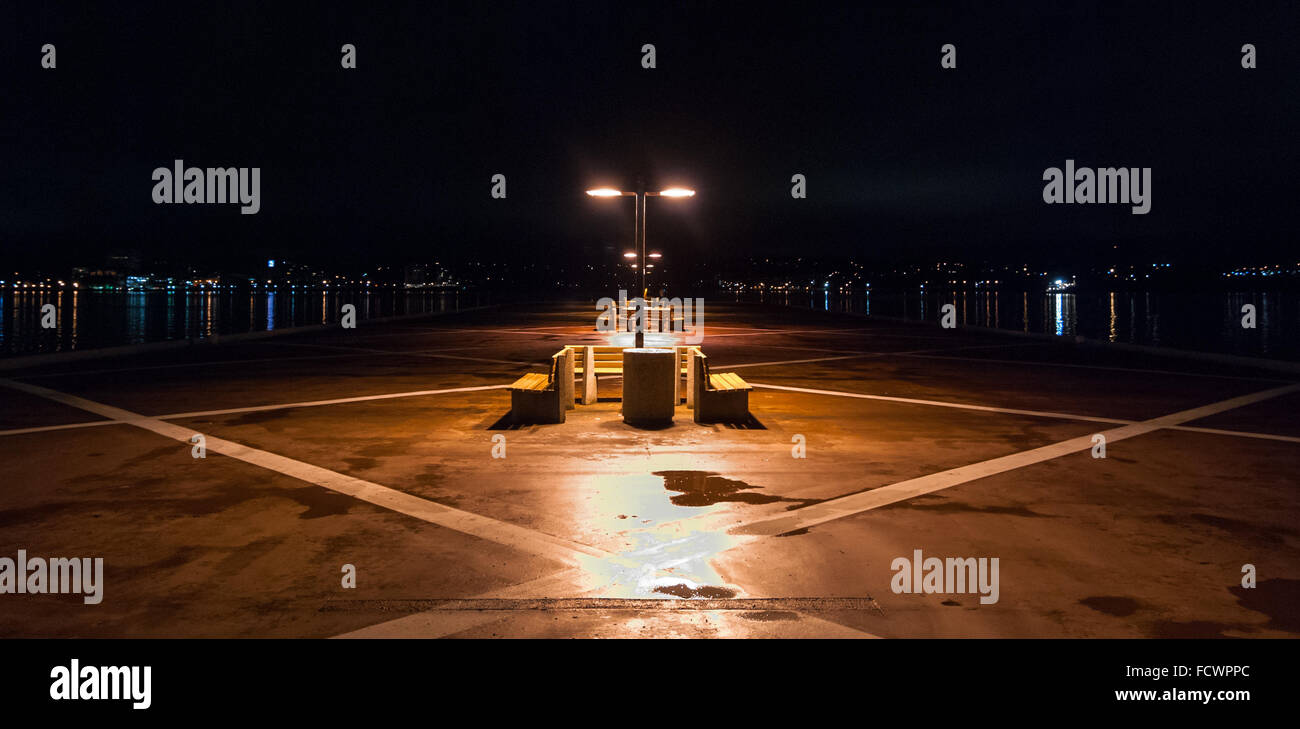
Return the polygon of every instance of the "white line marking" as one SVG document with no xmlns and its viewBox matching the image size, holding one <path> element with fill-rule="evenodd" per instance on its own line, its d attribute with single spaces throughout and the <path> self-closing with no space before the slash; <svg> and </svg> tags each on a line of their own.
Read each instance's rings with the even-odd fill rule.
<svg viewBox="0 0 1300 729">
<path fill-rule="evenodd" d="M 733 535 L 769 536 L 806 528 L 979 479 L 1091 449 L 1093 435 L 1089 434 L 1022 452 L 884 486 L 812 505 L 795 511 L 749 521 L 731 529 Z M 1300 389 L 1300 384 L 1294 384 L 1238 397 L 1101 432 L 1108 444 L 1295 392 Z"/>
<path fill-rule="evenodd" d="M 55 431 L 60 430 L 77 429 L 107 425 L 113 425 L 122 424 L 122 421 L 112 420 L 99 420 L 57 425 L 25 428 L 6 430 L 0 431 L 0 436 L 16 435 Z"/>
<path fill-rule="evenodd" d="M 725 365 L 720 365 L 711 368 L 717 370 L 786 365 L 805 363 L 810 363 L 879 356 L 882 353 L 863 353 L 861 354 L 855 354 L 804 359 L 735 364 Z"/>
<path fill-rule="evenodd" d="M 843 334 L 848 336 L 863 337 L 875 337 L 883 339 L 913 339 L 942 340 L 951 338 L 946 335 L 935 335 L 931 336 L 919 335 L 897 335 L 879 331 L 875 328 L 827 329 L 783 329 L 761 330 L 745 333 L 740 333 L 713 335 L 707 334 L 708 327 L 706 326 L 705 339 L 729 337 L 743 337 L 769 335 L 778 335 L 801 336 L 806 334 L 827 333 Z"/>
<path fill-rule="evenodd" d="M 184 412 L 149 416 L 161 420 L 166 420 L 293 408 L 323 406 L 377 400 L 435 395 L 464 392 L 484 391 L 508 388 L 507 384 L 402 392 L 314 401 L 305 401 L 203 411 Z M 75 429 L 121 423 L 126 421 L 114 420 L 101 420 L 48 426 L 0 431 L 0 436 L 59 430 Z"/>
<path fill-rule="evenodd" d="M 531 362 L 450 355 L 436 354 L 424 351 L 398 351 L 335 345 L 279 342 L 275 344 L 283 346 L 318 348 L 385 354 L 395 356 L 409 356 L 429 358 L 461 360 L 490 363 L 521 365 L 529 366 L 536 363 Z"/>
<path fill-rule="evenodd" d="M 803 345 L 781 345 L 765 344 L 759 345 L 764 349 L 782 349 L 821 352 L 836 354 L 879 354 L 918 355 L 922 353 L 937 353 L 962 350 L 994 348 L 1007 348 L 1041 346 L 1048 344 L 1048 342 L 1023 342 L 1025 343 L 1003 344 L 975 345 L 946 348 L 934 348 L 922 350 L 898 351 L 885 351 L 873 350 L 869 351 L 819 347 Z M 964 358 L 976 361 L 994 361 L 977 358 Z"/>
<path fill-rule="evenodd" d="M 1222 435 L 1271 440 L 1287 442 L 1300 443 L 1300 437 L 1288 436 L 1276 434 L 1232 430 L 1180 425 L 1181 426 L 1170 426 L 1166 429 L 1188 432 L 1192 432 L 1215 435 Z"/>
<path fill-rule="evenodd" d="M 611 555 L 603 550 L 443 505 L 377 484 L 272 453 L 208 435 L 206 439 L 206 450 L 239 460 L 335 491 L 381 507 L 460 532 L 573 566 L 582 564 L 583 558 L 609 559 Z M 0 385 L 49 399 L 144 429 L 189 445 L 195 431 L 154 418 L 35 385 L 0 378 Z"/>
<path fill-rule="evenodd" d="M 24 380 L 125 372 L 228 365 L 268 362 L 278 362 L 364 356 L 370 353 L 359 352 L 352 354 L 339 354 L 296 357 L 282 357 L 256 358 L 232 360 L 217 360 L 201 362 L 117 368 L 111 368 L 91 370 L 76 370 L 39 374 L 22 374 L 17 376 Z"/>
<path fill-rule="evenodd" d="M 313 401 L 307 401 L 243 407 L 203 411 L 195 411 L 152 416 L 160 420 L 167 420 L 283 409 L 321 406 L 378 400 L 403 398 L 454 393 L 484 391 L 508 388 L 506 384 L 492 385 L 404 392 Z"/>
<path fill-rule="evenodd" d="M 884 401 L 889 402 L 923 405 L 1047 418 L 1111 424 L 1130 424 L 1135 421 L 1128 420 L 1064 413 L 1006 408 L 949 402 L 856 393 L 840 391 L 793 387 L 750 382 L 753 387 L 811 394 Z"/>
<path fill-rule="evenodd" d="M 874 351 L 858 352 L 852 352 L 837 356 L 803 359 L 722 365 L 717 365 L 715 369 L 720 370 L 731 369 L 819 362 L 858 358 L 898 356 L 928 352 L 974 349 L 1000 348 L 1022 346 L 1022 344 L 1010 344 L 1008 345 L 974 345 L 967 347 L 960 347 L 936 349 L 915 350 L 907 352 Z"/>
<path fill-rule="evenodd" d="M 1048 362 L 1042 362 L 962 357 L 947 357 L 942 355 L 916 352 L 898 353 L 903 356 L 939 360 L 954 360 L 1015 365 L 1040 366 L 1087 369 L 1192 377 L 1230 379 L 1265 382 L 1292 382 L 1288 379 L 1188 372 L 1140 368 L 1133 368 Z M 1041 342 L 1037 344 L 1047 344 L 1051 342 Z"/>
</svg>

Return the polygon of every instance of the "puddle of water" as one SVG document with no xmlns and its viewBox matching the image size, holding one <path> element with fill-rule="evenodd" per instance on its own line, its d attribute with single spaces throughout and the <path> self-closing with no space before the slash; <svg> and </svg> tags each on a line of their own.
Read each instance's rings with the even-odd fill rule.
<svg viewBox="0 0 1300 729">
<path fill-rule="evenodd" d="M 1129 597 L 1107 596 L 1094 596 L 1080 600 L 1079 603 L 1105 614 L 1118 617 L 1125 617 L 1131 615 L 1137 611 L 1139 607 L 1138 601 Z"/>
<path fill-rule="evenodd" d="M 1300 580 L 1277 578 L 1272 578 L 1259 581 L 1255 588 L 1233 587 L 1229 590 L 1238 600 L 1241 606 L 1267 615 L 1271 620 L 1263 627 L 1300 634 Z"/>
<path fill-rule="evenodd" d="M 653 592 L 669 595 L 684 599 L 728 599 L 736 596 L 736 591 L 732 589 L 708 585 L 695 585 L 686 579 L 672 584 L 666 584 L 655 587 Z"/>
<path fill-rule="evenodd" d="M 678 493 L 670 499 L 675 505 L 690 507 L 704 507 L 726 502 L 756 505 L 779 502 L 810 503 L 817 500 L 787 498 L 772 494 L 758 493 L 752 490 L 762 488 L 739 480 L 726 478 L 714 472 L 694 470 L 666 470 L 652 472 L 664 480 L 664 489 Z"/>
<path fill-rule="evenodd" d="M 662 477 L 664 482 L 664 488 L 679 494 L 670 498 L 673 503 L 680 506 L 697 507 L 709 506 L 723 502 L 732 502 L 750 504 L 765 504 L 780 501 L 782 497 L 754 492 L 750 489 L 759 488 L 742 481 L 723 477 L 714 472 L 686 470 L 684 471 L 655 471 L 654 475 Z"/>
</svg>

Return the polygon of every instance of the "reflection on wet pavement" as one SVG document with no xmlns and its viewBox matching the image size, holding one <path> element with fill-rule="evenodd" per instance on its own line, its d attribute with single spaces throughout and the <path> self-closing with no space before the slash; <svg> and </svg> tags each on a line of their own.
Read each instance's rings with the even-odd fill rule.
<svg viewBox="0 0 1300 729">
<path fill-rule="evenodd" d="M 760 505 L 786 501 L 801 505 L 811 502 L 757 491 L 762 488 L 706 470 L 653 470 L 650 475 L 612 474 L 593 478 L 585 502 L 587 524 L 604 526 L 603 533 L 617 535 L 616 559 L 590 560 L 584 566 L 593 590 L 606 597 L 633 598 L 726 599 L 746 595 L 742 589 L 730 584 L 712 567 L 712 558 L 736 545 L 736 538 L 689 519 L 719 504 Z"/>
</svg>

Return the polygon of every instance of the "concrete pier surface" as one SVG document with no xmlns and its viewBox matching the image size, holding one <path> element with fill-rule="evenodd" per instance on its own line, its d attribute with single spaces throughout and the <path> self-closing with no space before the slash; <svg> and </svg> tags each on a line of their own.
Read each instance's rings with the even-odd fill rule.
<svg viewBox="0 0 1300 729">
<path fill-rule="evenodd" d="M 87 606 L 78 594 L 0 594 L 0 636 L 623 637 L 1295 637 L 1300 624 L 1300 377 L 1241 366 L 796 310 L 707 303 L 703 348 L 714 372 L 736 372 L 752 385 L 749 424 L 699 426 L 681 404 L 670 427 L 643 430 L 619 415 L 620 378 L 601 376 L 598 402 L 569 410 L 565 424 L 514 426 L 506 386 L 527 371 L 543 372 L 563 345 L 621 343 L 595 331 L 592 303 L 495 308 L 415 322 L 358 323 L 358 328 L 9 370 L 0 386 L 0 558 L 104 558 L 102 603 Z M 920 557 L 997 563 L 995 589 L 911 579 Z M 646 346 L 681 343 L 652 333 Z"/>
</svg>

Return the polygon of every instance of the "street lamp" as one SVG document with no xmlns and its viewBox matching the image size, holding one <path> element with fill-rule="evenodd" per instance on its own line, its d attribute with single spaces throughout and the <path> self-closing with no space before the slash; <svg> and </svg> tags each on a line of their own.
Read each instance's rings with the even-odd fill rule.
<svg viewBox="0 0 1300 729">
<path fill-rule="evenodd" d="M 644 190 L 644 182 L 638 179 L 636 191 L 623 191 L 612 188 L 598 188 L 587 190 L 586 194 L 593 197 L 613 197 L 630 196 L 635 198 L 636 208 L 634 238 L 637 253 L 624 253 L 625 257 L 631 258 L 639 256 L 639 264 L 633 264 L 640 272 L 641 298 L 644 303 L 647 295 L 646 280 L 646 270 L 654 264 L 646 265 L 645 221 L 646 198 L 658 196 L 673 198 L 694 197 L 695 191 L 687 188 L 673 187 L 656 192 Z M 635 338 L 635 346 L 640 347 L 644 346 L 645 317 L 641 316 L 638 325 Z M 662 255 L 655 252 L 648 257 L 657 259 Z"/>
</svg>

